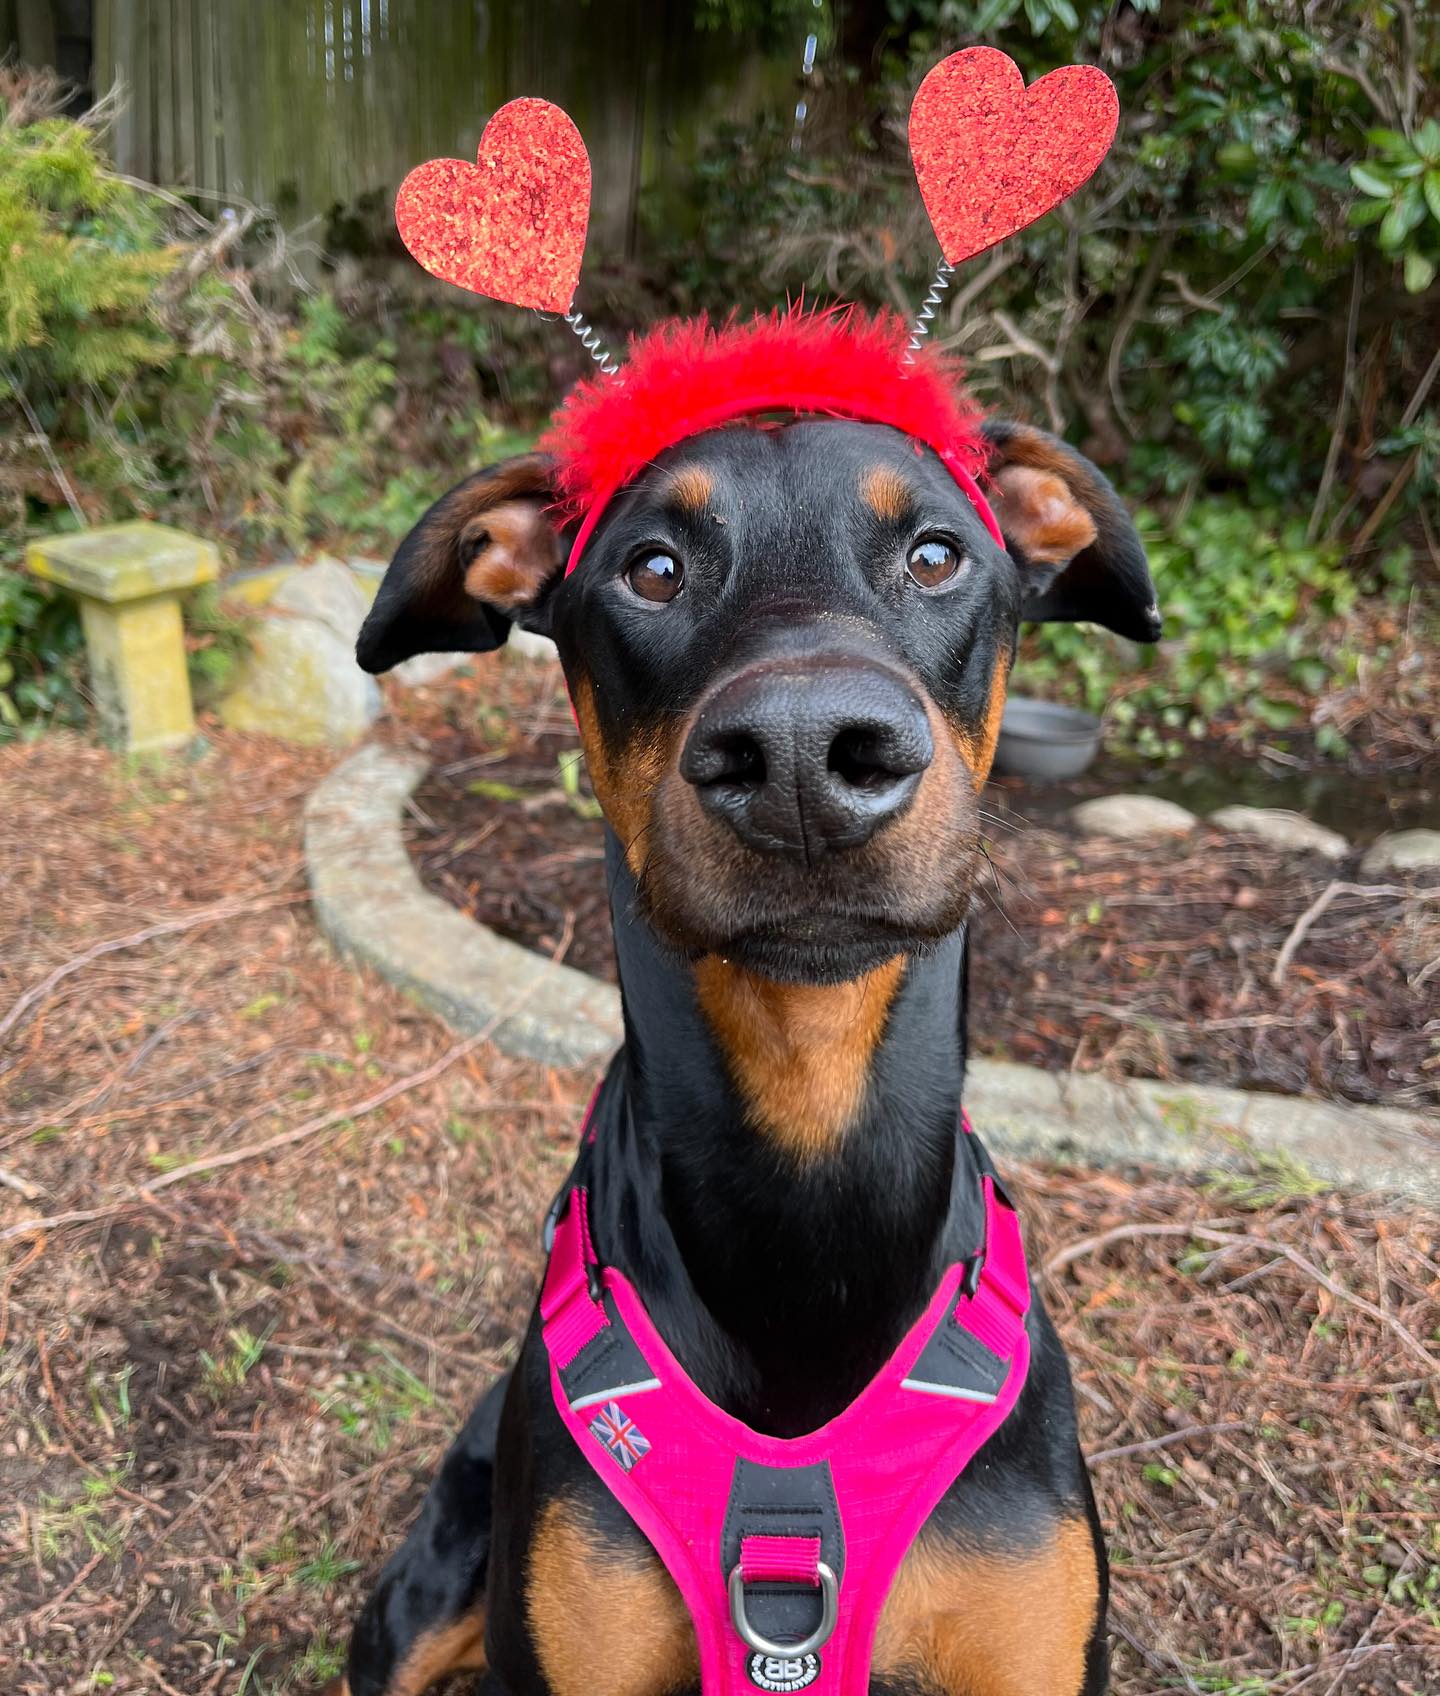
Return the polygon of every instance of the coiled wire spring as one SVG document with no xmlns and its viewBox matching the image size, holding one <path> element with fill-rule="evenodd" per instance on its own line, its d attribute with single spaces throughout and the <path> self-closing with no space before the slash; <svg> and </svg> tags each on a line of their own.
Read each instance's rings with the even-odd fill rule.
<svg viewBox="0 0 1440 1696">
<path fill-rule="evenodd" d="M 916 320 L 911 329 L 911 338 L 905 353 L 905 363 L 914 363 L 914 356 L 921 348 L 925 337 L 929 334 L 945 292 L 949 287 L 955 268 L 942 257 L 928 293 L 922 303 Z"/>
<path fill-rule="evenodd" d="M 603 346 L 600 336 L 579 311 L 573 309 L 563 315 L 566 322 L 602 373 L 610 377 L 616 377 L 620 368 L 618 360 Z"/>
</svg>

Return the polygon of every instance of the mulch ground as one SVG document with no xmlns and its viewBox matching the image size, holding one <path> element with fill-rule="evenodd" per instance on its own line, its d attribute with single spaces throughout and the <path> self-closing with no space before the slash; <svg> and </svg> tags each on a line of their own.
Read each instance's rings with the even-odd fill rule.
<svg viewBox="0 0 1440 1696">
<path fill-rule="evenodd" d="M 509 1360 L 539 1269 L 538 1219 L 565 1165 L 590 1078 L 516 1062 L 452 1034 L 389 988 L 334 961 L 311 923 L 300 860 L 300 806 L 328 759 L 216 732 L 205 756 L 130 766 L 66 736 L 0 750 L 0 1466 L 0 1690 L 22 1696 L 88 1691 L 274 1696 L 317 1689 L 337 1666 L 349 1614 L 414 1511 L 441 1452 L 485 1380 Z M 1076 1366 L 1082 1424 L 1115 1562 L 1116 1691 L 1420 1694 L 1440 1688 L 1440 1219 L 1405 1206 L 1319 1194 L 1284 1172 L 1194 1186 L 1155 1176 L 1025 1167 L 1016 1172 L 1035 1264 Z M 488 752 L 531 761 L 566 799 L 537 810 L 579 818 L 540 738 L 556 724 L 547 689 L 483 665 L 432 713 L 410 708 L 410 735 L 484 714 Z"/>
</svg>

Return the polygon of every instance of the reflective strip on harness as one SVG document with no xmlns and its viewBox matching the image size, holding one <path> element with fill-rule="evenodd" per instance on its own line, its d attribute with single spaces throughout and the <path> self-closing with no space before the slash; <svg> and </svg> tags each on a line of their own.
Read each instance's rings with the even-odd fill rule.
<svg viewBox="0 0 1440 1696">
<path fill-rule="evenodd" d="M 748 1696 L 755 1689 L 810 1689 L 817 1696 L 867 1696 L 875 1628 L 896 1570 L 933 1508 L 1012 1409 L 1027 1374 L 1029 1285 L 1018 1221 L 989 1174 L 982 1179 L 986 1238 L 978 1256 L 948 1269 L 922 1315 L 875 1378 L 848 1407 L 816 1432 L 793 1439 L 768 1438 L 730 1416 L 703 1395 L 673 1357 L 627 1278 L 597 1264 L 589 1236 L 583 1188 L 573 1189 L 558 1221 L 540 1304 L 556 1409 L 591 1466 L 651 1542 L 684 1596 L 697 1632 L 703 1696 Z M 777 1684 L 776 1652 L 794 1668 Z"/>
</svg>

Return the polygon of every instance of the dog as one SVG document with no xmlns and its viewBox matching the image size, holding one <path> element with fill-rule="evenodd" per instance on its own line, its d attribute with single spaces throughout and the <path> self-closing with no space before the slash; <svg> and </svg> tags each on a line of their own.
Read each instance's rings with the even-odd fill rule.
<svg viewBox="0 0 1440 1696">
<path fill-rule="evenodd" d="M 1159 630 L 1154 590 L 1136 528 L 1102 473 L 1059 439 L 1022 423 L 982 425 L 999 544 L 936 454 L 885 423 L 802 415 L 704 428 L 655 457 L 618 495 L 589 540 L 582 571 L 564 573 L 575 525 L 556 505 L 555 466 L 538 452 L 475 473 L 435 503 L 398 549 L 359 640 L 360 663 L 377 672 L 421 651 L 496 648 L 513 623 L 557 642 L 605 831 L 626 1039 L 596 1094 L 585 1155 L 591 1231 L 602 1261 L 622 1271 L 703 1397 L 755 1431 L 785 1440 L 818 1430 L 848 1407 L 889 1359 L 949 1265 L 970 1254 L 980 1227 L 982 1160 L 959 1129 L 966 1062 L 967 915 L 981 857 L 978 794 L 992 763 L 1021 618 L 1086 619 L 1146 640 Z M 415 1696 L 446 1673 L 472 1670 L 486 1696 L 682 1696 L 701 1687 L 694 1620 L 670 1572 L 559 1417 L 539 1312 L 510 1371 L 477 1405 L 355 1625 L 338 1696 Z M 874 1633 L 868 1688 L 878 1696 L 1099 1696 L 1108 1684 L 1106 1552 L 1079 1444 L 1069 1365 L 1037 1298 L 1025 1318 L 1030 1370 L 1011 1412 L 930 1513 L 893 1579 Z"/>
</svg>

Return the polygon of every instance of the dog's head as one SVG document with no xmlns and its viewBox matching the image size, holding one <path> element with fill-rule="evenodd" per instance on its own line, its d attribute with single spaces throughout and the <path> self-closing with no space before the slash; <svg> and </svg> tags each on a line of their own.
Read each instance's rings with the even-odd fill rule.
<svg viewBox="0 0 1440 1696">
<path fill-rule="evenodd" d="M 939 456 L 889 425 L 797 417 L 704 430 L 656 457 L 608 503 L 575 572 L 564 574 L 574 528 L 557 515 L 551 461 L 532 454 L 477 473 L 437 502 L 399 548 L 359 639 L 360 664 L 377 672 L 421 651 L 495 648 L 512 624 L 553 636 L 559 647 L 597 796 L 635 874 L 645 914 L 664 938 L 694 955 L 718 955 L 774 980 L 817 983 L 850 979 L 952 933 L 966 918 L 979 851 L 977 794 L 990 768 L 1021 619 L 1089 620 L 1143 641 L 1159 634 L 1154 590 L 1134 526 L 1101 473 L 1062 442 L 1027 425 L 988 423 L 988 492 L 1006 544 L 1002 549 Z"/>
</svg>

